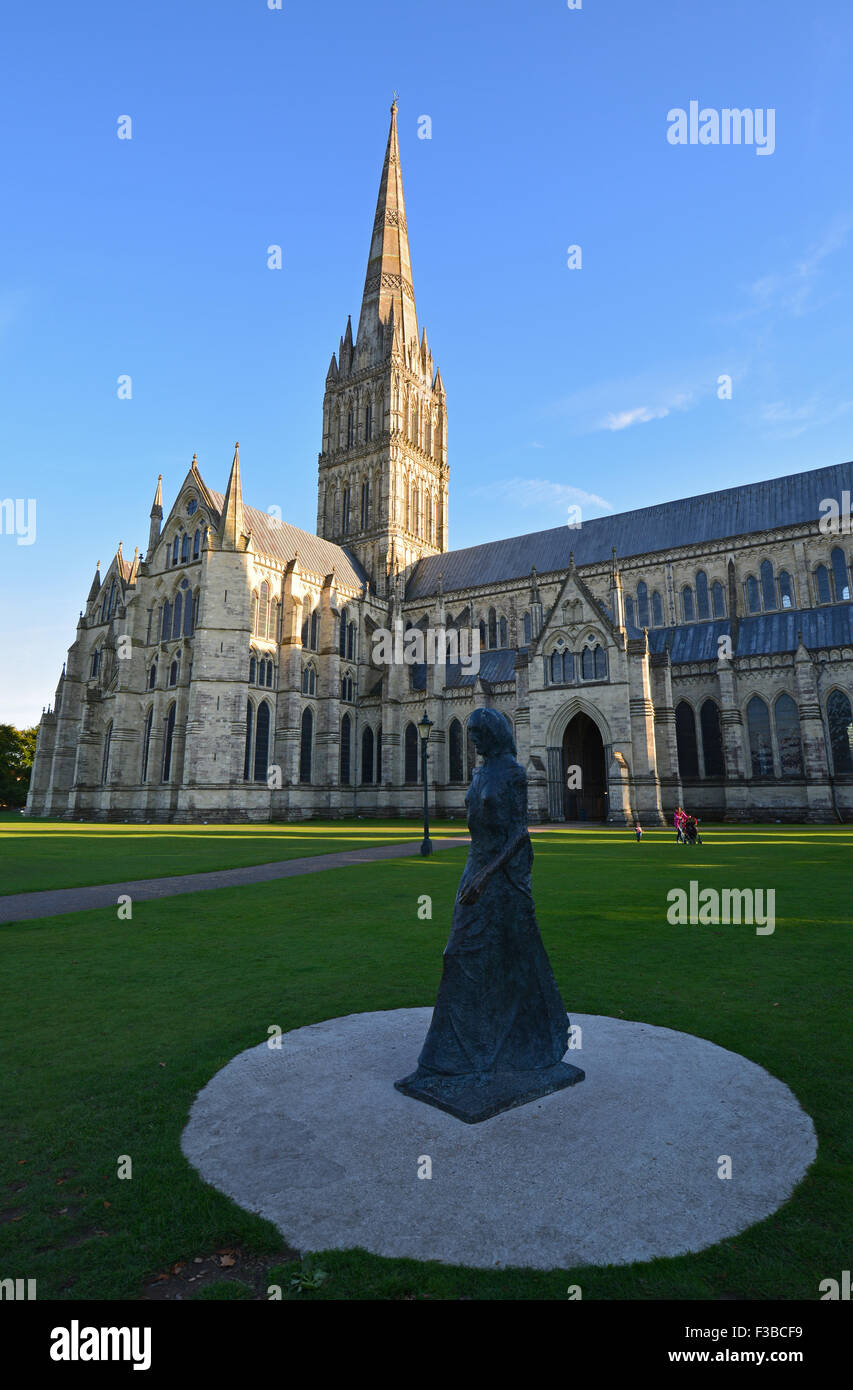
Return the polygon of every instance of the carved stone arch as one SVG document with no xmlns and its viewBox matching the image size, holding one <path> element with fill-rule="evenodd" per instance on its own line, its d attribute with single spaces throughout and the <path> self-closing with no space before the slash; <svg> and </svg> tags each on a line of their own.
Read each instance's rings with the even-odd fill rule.
<svg viewBox="0 0 853 1390">
<path fill-rule="evenodd" d="M 574 695 L 559 707 L 552 717 L 547 730 L 546 740 L 548 747 L 560 747 L 567 727 L 576 714 L 584 712 L 597 726 L 606 750 L 612 745 L 613 737 L 608 721 L 597 707 L 581 696 Z"/>
</svg>

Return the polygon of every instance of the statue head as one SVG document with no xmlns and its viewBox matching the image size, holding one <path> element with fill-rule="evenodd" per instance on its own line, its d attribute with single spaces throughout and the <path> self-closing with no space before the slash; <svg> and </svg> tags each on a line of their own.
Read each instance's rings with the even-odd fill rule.
<svg viewBox="0 0 853 1390">
<path fill-rule="evenodd" d="M 516 756 L 517 749 L 511 724 L 507 717 L 498 710 L 483 707 L 475 709 L 468 722 L 468 727 L 478 753 L 487 758 L 506 753 Z"/>
</svg>

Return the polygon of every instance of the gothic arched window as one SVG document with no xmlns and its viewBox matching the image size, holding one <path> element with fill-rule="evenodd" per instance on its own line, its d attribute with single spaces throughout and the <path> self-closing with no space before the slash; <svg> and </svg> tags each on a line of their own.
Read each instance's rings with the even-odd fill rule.
<svg viewBox="0 0 853 1390">
<path fill-rule="evenodd" d="M 561 652 L 556 650 L 551 654 L 550 661 L 550 685 L 558 684 L 562 683 L 562 656 Z"/>
<path fill-rule="evenodd" d="M 825 565 L 821 564 L 816 569 L 815 574 L 817 593 L 817 599 L 819 604 L 829 604 L 832 600 L 830 587 L 829 574 Z"/>
<path fill-rule="evenodd" d="M 704 570 L 699 570 L 696 575 L 696 607 L 697 617 L 701 620 L 706 620 L 710 618 L 710 613 L 709 596 L 707 575 Z"/>
<path fill-rule="evenodd" d="M 102 775 L 101 780 L 103 784 L 107 783 L 109 774 L 110 758 L 112 733 L 113 725 L 111 720 L 107 726 L 105 733 L 102 764 Z"/>
<path fill-rule="evenodd" d="M 800 722 L 798 706 L 790 695 L 783 693 L 776 700 L 774 710 L 778 751 L 782 776 L 802 777 L 803 773 L 803 761 Z"/>
<path fill-rule="evenodd" d="M 347 625 L 348 613 L 346 608 L 341 611 L 339 622 L 339 656 L 346 659 L 347 633 Z"/>
<path fill-rule="evenodd" d="M 773 566 L 769 559 L 764 559 L 760 567 L 760 578 L 764 611 L 774 611 L 777 607 Z"/>
<path fill-rule="evenodd" d="M 262 638 L 266 638 L 268 634 L 269 610 L 270 587 L 266 579 L 261 586 L 258 613 L 258 635 Z"/>
<path fill-rule="evenodd" d="M 353 679 L 351 673 L 347 673 L 342 677 L 341 684 L 341 698 L 344 702 L 353 703 L 354 688 Z"/>
<path fill-rule="evenodd" d="M 845 601 L 850 599 L 850 586 L 846 558 L 843 551 L 839 546 L 832 549 L 831 557 L 835 594 L 835 598 L 837 602 Z"/>
<path fill-rule="evenodd" d="M 340 747 L 340 782 L 344 785 L 349 785 L 351 781 L 351 737 L 352 723 L 350 715 L 346 713 L 341 722 Z"/>
<path fill-rule="evenodd" d="M 193 544 L 193 559 L 196 560 L 200 557 L 201 543 L 201 530 L 197 529 L 194 535 Z"/>
<path fill-rule="evenodd" d="M 161 627 L 160 640 L 165 641 L 169 640 L 171 631 L 171 606 L 168 599 L 163 602 L 161 618 Z"/>
<path fill-rule="evenodd" d="M 714 581 L 712 588 L 713 610 L 713 614 L 715 618 L 726 617 L 726 606 L 723 586 L 720 581 Z"/>
<path fill-rule="evenodd" d="M 653 624 L 656 628 L 664 626 L 663 608 L 661 596 L 659 592 L 655 590 L 652 596 L 652 606 Z"/>
<path fill-rule="evenodd" d="M 853 715 L 849 698 L 842 690 L 835 689 L 829 695 L 826 706 L 834 771 L 836 775 L 853 773 Z"/>
<path fill-rule="evenodd" d="M 572 653 L 564 650 L 562 664 L 562 680 L 564 684 L 572 683 L 574 678 L 574 657 Z"/>
<path fill-rule="evenodd" d="M 180 539 L 177 533 L 174 538 L 172 552 L 172 565 L 175 566 L 178 562 L 178 558 Z"/>
<path fill-rule="evenodd" d="M 636 626 L 635 619 L 635 612 L 634 599 L 630 594 L 625 597 L 625 610 L 626 622 L 628 626 Z"/>
<path fill-rule="evenodd" d="M 310 784 L 312 777 L 313 726 L 313 715 L 310 708 L 306 708 L 303 712 L 301 721 L 300 744 L 300 762 L 299 779 L 302 784 Z"/>
<path fill-rule="evenodd" d="M 499 647 L 506 648 L 508 644 L 508 625 L 506 616 L 500 616 L 498 627 Z"/>
<path fill-rule="evenodd" d="M 481 650 L 485 650 L 487 645 L 487 629 L 485 620 L 481 619 L 479 623 L 480 644 Z"/>
<path fill-rule="evenodd" d="M 188 562 L 189 558 L 189 549 L 190 543 L 189 534 L 187 533 L 182 535 L 181 542 L 181 562 L 184 563 Z"/>
<path fill-rule="evenodd" d="M 368 785 L 373 783 L 373 771 L 374 739 L 373 732 L 369 725 L 363 729 L 362 737 L 361 758 L 361 780 L 362 784 Z"/>
<path fill-rule="evenodd" d="M 758 583 L 754 575 L 749 575 L 746 581 L 747 609 L 750 614 L 760 613 L 761 609 L 760 594 Z"/>
<path fill-rule="evenodd" d="M 464 782 L 463 752 L 463 735 L 462 726 L 458 719 L 452 719 L 448 734 L 449 760 L 449 781 L 454 782 Z"/>
<path fill-rule="evenodd" d="M 177 685 L 179 668 L 179 658 L 176 657 L 171 663 L 169 673 L 169 686 L 173 687 Z"/>
<path fill-rule="evenodd" d="M 362 530 L 367 530 L 369 523 L 370 486 L 369 481 L 365 480 L 362 484 L 361 491 L 361 510 L 360 525 Z"/>
<path fill-rule="evenodd" d="M 153 706 L 149 709 L 143 730 L 142 751 L 141 782 L 146 782 L 148 777 L 148 773 L 150 745 L 153 721 Z"/>
<path fill-rule="evenodd" d="M 644 580 L 640 580 L 637 586 L 637 602 L 638 622 L 639 628 L 650 627 L 650 616 L 648 592 L 647 585 Z"/>
<path fill-rule="evenodd" d="M 157 664 L 156 662 L 150 667 L 148 678 L 148 689 L 152 690 L 156 687 L 157 671 Z"/>
<path fill-rule="evenodd" d="M 698 750 L 694 710 L 689 703 L 682 700 L 676 707 L 675 715 L 677 751 L 680 774 L 684 778 L 699 778 Z"/>
<path fill-rule="evenodd" d="M 172 755 L 176 713 L 176 704 L 172 703 L 166 716 L 165 727 L 163 769 L 162 780 L 168 783 L 171 773 Z"/>
<path fill-rule="evenodd" d="M 303 670 L 302 683 L 302 693 L 313 697 L 316 693 L 316 671 L 313 663 L 309 662 Z"/>
<path fill-rule="evenodd" d="M 419 779 L 418 768 L 419 756 L 418 742 L 419 742 L 417 729 L 414 723 L 410 722 L 406 725 L 404 740 L 404 775 L 406 784 L 417 783 Z"/>
<path fill-rule="evenodd" d="M 753 778 L 773 777 L 774 771 L 772 741 L 769 710 L 765 701 L 760 696 L 753 696 L 746 707 Z"/>
<path fill-rule="evenodd" d="M 316 609 L 311 613 L 310 624 L 310 646 L 312 650 L 317 650 L 319 635 L 319 615 Z"/>
<path fill-rule="evenodd" d="M 794 606 L 793 589 L 790 573 L 783 569 L 779 572 L 778 579 L 778 583 L 782 609 L 790 609 Z"/>
<path fill-rule="evenodd" d="M 605 679 L 607 673 L 606 654 L 600 645 L 597 644 L 594 649 L 594 674 L 596 679 Z"/>
<path fill-rule="evenodd" d="M 347 534 L 350 528 L 351 496 L 351 490 L 349 484 L 343 488 L 342 499 L 342 533 Z"/>
<path fill-rule="evenodd" d="M 583 650 L 581 658 L 581 671 L 582 679 L 587 680 L 594 679 L 595 669 L 593 652 L 591 648 L 587 646 Z"/>
<path fill-rule="evenodd" d="M 525 612 L 523 619 L 523 629 L 525 645 L 529 645 L 532 640 L 532 624 L 530 612 Z"/>
<path fill-rule="evenodd" d="M 720 713 L 719 707 L 713 699 L 706 699 L 702 705 L 700 713 L 700 721 L 704 759 L 705 777 L 723 777 L 725 772 Z"/>
<path fill-rule="evenodd" d="M 251 751 L 253 727 L 254 708 L 250 699 L 247 703 L 246 726 L 244 757 L 244 780 L 249 780 L 251 765 Z"/>
<path fill-rule="evenodd" d="M 249 683 L 254 685 L 256 678 L 256 669 L 257 665 L 255 656 L 253 654 L 250 658 L 249 669 Z"/>
<path fill-rule="evenodd" d="M 354 445 L 355 438 L 354 410 L 350 408 L 347 415 L 347 447 L 350 448 Z"/>
<path fill-rule="evenodd" d="M 254 781 L 268 781 L 270 729 L 270 706 L 264 699 L 258 707 L 257 715 L 254 760 Z"/>
<path fill-rule="evenodd" d="M 367 442 L 371 441 L 373 437 L 373 408 L 372 403 L 368 401 L 365 412 L 365 437 Z"/>
<path fill-rule="evenodd" d="M 181 634 L 183 596 L 180 591 L 175 596 L 174 603 L 172 629 L 172 637 L 177 639 Z"/>
<path fill-rule="evenodd" d="M 684 585 L 682 589 L 682 598 L 683 620 L 686 622 L 691 622 L 695 620 L 694 600 L 693 591 L 690 585 Z"/>
</svg>

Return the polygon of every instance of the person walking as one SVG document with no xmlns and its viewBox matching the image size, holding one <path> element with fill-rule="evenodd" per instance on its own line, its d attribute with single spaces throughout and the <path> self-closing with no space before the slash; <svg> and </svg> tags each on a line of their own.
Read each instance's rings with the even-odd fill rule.
<svg viewBox="0 0 853 1390">
<path fill-rule="evenodd" d="M 683 833 L 685 817 L 684 813 L 680 807 L 677 807 L 674 815 L 674 823 L 676 831 L 676 843 L 684 843 L 684 837 Z"/>
<path fill-rule="evenodd" d="M 638 844 L 640 842 L 643 834 L 643 829 L 638 820 L 635 825 L 635 833 Z"/>
</svg>

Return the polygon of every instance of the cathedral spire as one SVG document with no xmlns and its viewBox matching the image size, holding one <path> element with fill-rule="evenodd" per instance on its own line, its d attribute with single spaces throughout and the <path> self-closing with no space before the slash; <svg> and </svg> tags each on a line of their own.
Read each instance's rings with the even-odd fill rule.
<svg viewBox="0 0 853 1390">
<path fill-rule="evenodd" d="M 239 443 L 236 443 L 234 456 L 224 501 L 220 529 L 223 550 L 236 550 L 243 531 L 244 522 L 239 453 Z"/>
<path fill-rule="evenodd" d="M 404 342 L 418 344 L 418 330 L 400 162 L 397 122 L 396 98 L 391 108 L 391 121 L 378 197 L 356 344 L 361 346 L 367 337 L 380 344 L 379 329 L 387 321 L 392 305 Z"/>
<path fill-rule="evenodd" d="M 158 477 L 155 495 L 150 514 L 149 540 L 146 555 L 146 559 L 150 562 L 152 558 L 160 537 L 163 516 L 162 493 L 162 473 Z"/>
<path fill-rule="evenodd" d="M 100 567 L 100 561 L 97 561 L 95 574 L 90 589 L 87 602 L 91 602 L 97 595 L 101 586 Z"/>
</svg>

